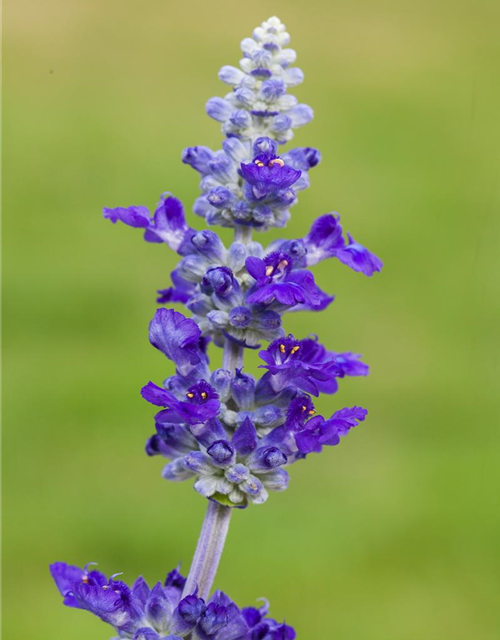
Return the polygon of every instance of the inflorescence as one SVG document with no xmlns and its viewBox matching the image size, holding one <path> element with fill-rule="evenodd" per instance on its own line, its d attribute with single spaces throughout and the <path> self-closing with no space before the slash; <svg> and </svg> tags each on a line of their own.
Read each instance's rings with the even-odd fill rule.
<svg viewBox="0 0 500 640">
<path fill-rule="evenodd" d="M 181 640 L 188 637 L 194 640 L 292 640 L 296 637 L 293 628 L 268 617 L 268 606 L 266 602 L 259 608 L 238 608 L 227 595 L 217 590 L 206 602 L 197 596 L 196 591 L 186 596 L 182 594 L 186 581 L 176 568 L 168 574 L 163 585 L 160 581 L 151 589 L 143 578 L 139 577 L 131 587 L 117 578 L 119 574 L 107 578 L 104 574 L 94 569 L 89 569 L 90 563 L 83 569 L 59 562 L 51 565 L 51 574 L 63 598 L 66 606 L 89 611 L 114 628 L 120 638 L 132 638 L 136 640 Z"/>
<path fill-rule="evenodd" d="M 309 171 L 321 161 L 320 151 L 306 146 L 280 151 L 292 138 L 294 129 L 311 121 L 314 112 L 287 91 L 303 81 L 303 71 L 293 66 L 297 55 L 288 46 L 290 38 L 279 18 L 272 17 L 241 43 L 241 67 L 223 66 L 218 77 L 231 88 L 227 96 L 211 98 L 205 106 L 209 116 L 220 122 L 225 138 L 219 151 L 200 146 L 185 149 L 181 160 L 201 174 L 200 193 L 192 209 L 209 224 L 235 228 L 234 242 L 227 248 L 213 230 L 193 230 L 186 221 L 182 203 L 168 192 L 163 194 L 153 215 L 143 206 L 104 208 L 104 218 L 143 230 L 146 242 L 164 243 L 182 258 L 171 275 L 172 286 L 158 291 L 159 304 L 183 303 L 191 318 L 169 308 L 158 308 L 150 324 L 149 342 L 175 364 L 176 372 L 160 386 L 150 381 L 142 390 L 143 397 L 157 408 L 154 433 L 147 442 L 146 454 L 168 458 L 162 477 L 175 482 L 193 478 L 195 489 L 203 496 L 226 506 L 237 507 L 266 502 L 270 492 L 288 488 L 288 466 L 327 446 L 337 445 L 342 437 L 366 418 L 366 410 L 360 407 L 340 408 L 327 417 L 316 414 L 313 398 L 321 394 L 335 394 L 341 377 L 368 375 L 368 366 L 354 353 L 329 351 L 313 334 L 301 340 L 283 330 L 283 315 L 289 311 L 322 311 L 335 299 L 318 287 L 309 268 L 330 257 L 369 277 L 382 268 L 381 260 L 343 231 L 338 214 L 320 215 L 303 238 L 277 240 L 266 246 L 252 239 L 252 232 L 285 226 L 299 192 L 309 186 Z M 88 609 L 116 628 L 121 637 L 148 640 L 184 637 L 221 640 L 286 640 L 296 637 L 292 628 L 267 619 L 267 608 L 241 610 L 219 591 L 205 603 L 195 592 L 181 598 L 182 578 L 175 572 L 151 590 L 141 578 L 132 587 L 102 574 L 56 563 L 51 570 L 67 605 Z M 257 379 L 243 370 L 244 349 L 259 349 L 263 373 Z M 210 370 L 207 351 L 211 342 L 225 351 L 225 367 Z"/>
</svg>

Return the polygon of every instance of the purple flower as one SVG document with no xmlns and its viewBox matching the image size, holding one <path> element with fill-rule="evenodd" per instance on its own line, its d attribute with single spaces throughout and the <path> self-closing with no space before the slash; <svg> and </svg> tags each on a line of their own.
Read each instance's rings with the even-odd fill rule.
<svg viewBox="0 0 500 640">
<path fill-rule="evenodd" d="M 184 636 L 195 628 L 202 618 L 206 608 L 205 601 L 193 594 L 181 599 L 184 578 L 172 581 L 168 575 L 164 588 L 159 581 L 151 590 L 143 578 L 138 578 L 131 588 L 126 584 L 113 576 L 108 579 L 104 574 L 72 566 L 62 562 L 55 562 L 50 568 L 52 576 L 62 594 L 70 593 L 71 601 L 65 596 L 64 604 L 89 611 L 111 625 L 121 637 L 137 640 L 158 640 L 168 634 L 169 640 L 181 640 L 177 634 Z"/>
<path fill-rule="evenodd" d="M 253 187 L 255 197 L 260 198 L 291 187 L 301 177 L 301 171 L 285 164 L 285 161 L 273 153 L 260 153 L 253 159 L 252 163 L 241 163 L 240 170 L 245 181 Z"/>
<path fill-rule="evenodd" d="M 88 563 L 83 569 L 60 562 L 50 565 L 50 572 L 61 594 L 64 598 L 63 602 L 66 606 L 78 608 L 83 608 L 75 598 L 74 593 L 74 585 L 81 582 L 93 586 L 102 586 L 106 584 L 107 580 L 106 576 L 98 571 L 94 570 L 89 571 L 87 567 L 95 563 Z"/>
<path fill-rule="evenodd" d="M 316 396 L 320 393 L 334 393 L 337 389 L 336 377 L 342 377 L 343 373 L 336 361 L 334 355 L 330 353 L 317 341 L 310 339 L 298 341 L 291 334 L 286 338 L 277 340 L 270 344 L 268 348 L 259 352 L 260 357 L 267 363 L 260 368 L 267 368 L 270 375 L 270 384 L 276 393 L 288 386 L 294 386 L 299 389 Z"/>
<path fill-rule="evenodd" d="M 360 407 L 353 407 L 351 408 L 345 408 L 334 413 L 330 419 L 326 420 L 321 416 L 315 416 L 305 423 L 295 435 L 296 443 L 299 451 L 304 454 L 321 451 L 323 445 L 335 446 L 339 443 L 340 437 L 346 435 L 350 429 L 356 426 L 366 418 L 367 411 Z"/>
<path fill-rule="evenodd" d="M 380 271 L 383 265 L 381 260 L 367 249 L 353 240 L 352 236 L 348 232 L 349 243 L 344 247 L 336 252 L 335 257 L 355 271 L 360 272 L 369 277 L 375 273 Z"/>
<path fill-rule="evenodd" d="M 291 401 L 287 411 L 286 421 L 285 425 L 293 430 L 298 430 L 316 413 L 314 405 L 310 397 L 307 395 L 300 394 Z"/>
<path fill-rule="evenodd" d="M 129 226 L 145 229 L 144 239 L 149 242 L 158 243 L 164 242 L 172 249 L 182 254 L 183 247 L 196 232 L 186 224 L 182 202 L 166 193 L 162 195 L 152 219 L 147 208 L 142 206 L 134 206 L 126 208 L 121 207 L 115 208 L 103 208 L 103 217 L 114 223 L 121 221 Z"/>
<path fill-rule="evenodd" d="M 187 400 L 179 401 L 173 393 L 150 382 L 141 390 L 141 395 L 152 404 L 166 408 L 155 415 L 155 421 L 160 424 L 167 424 L 186 423 L 192 425 L 204 422 L 218 415 L 220 407 L 218 395 L 211 385 L 203 380 L 189 388 L 185 395 Z"/>
<path fill-rule="evenodd" d="M 291 273 L 293 262 L 290 256 L 283 252 L 273 252 L 262 259 L 252 256 L 246 259 L 245 265 L 249 273 L 256 281 L 257 285 L 262 286 L 270 284 L 273 282 L 279 282 L 285 279 Z"/>
<path fill-rule="evenodd" d="M 149 332 L 150 343 L 175 363 L 180 374 L 185 375 L 198 364 L 206 361 L 206 357 L 202 349 L 201 332 L 197 324 L 192 320 L 188 319 L 180 313 L 170 309 L 158 309 L 150 323 Z"/>
<path fill-rule="evenodd" d="M 103 217 L 110 220 L 114 225 L 118 220 L 129 226 L 137 228 L 149 228 L 151 222 L 149 210 L 144 206 L 129 206 L 131 207 L 103 208 Z"/>
<path fill-rule="evenodd" d="M 159 581 L 152 589 L 141 576 L 130 586 L 112 577 L 108 579 L 104 574 L 58 562 L 50 566 L 51 574 L 67 605 L 89 611 L 111 625 L 121 637 L 137 640 L 180 640 L 191 634 L 194 640 L 293 640 L 295 633 L 293 628 L 268 617 L 268 604 L 258 609 L 248 607 L 241 610 L 224 592 L 216 591 L 206 602 L 193 593 L 181 598 L 185 580 L 177 571 L 168 574 L 164 587 Z M 67 602 L 67 594 L 71 594 L 72 601 Z M 170 578 L 175 572 L 175 579 Z"/>
<path fill-rule="evenodd" d="M 338 388 L 337 378 L 341 378 L 345 376 L 367 376 L 370 368 L 360 360 L 360 355 L 349 352 L 341 353 L 326 350 L 324 346 L 315 339 L 295 340 L 291 334 L 287 339 L 274 341 L 267 349 L 259 354 L 268 365 L 261 365 L 271 372 L 270 383 L 274 391 L 279 391 L 288 384 L 292 384 L 302 390 L 317 396 L 318 392 L 332 394 L 336 392 Z"/>
<path fill-rule="evenodd" d="M 331 257 L 335 257 L 355 271 L 361 272 L 370 277 L 376 272 L 380 271 L 383 265 L 382 261 L 364 247 L 355 242 L 349 233 L 347 235 L 349 243 L 344 241 L 339 214 L 327 214 L 318 218 L 313 224 L 308 234 L 302 241 L 307 250 L 306 262 L 309 266 Z"/>
<path fill-rule="evenodd" d="M 126 584 L 111 577 L 107 579 L 105 575 L 95 571 L 82 570 L 77 567 L 58 562 L 49 566 L 53 578 L 64 599 L 64 605 L 87 610 L 113 626 L 118 630 L 125 633 L 133 633 L 141 619 L 141 611 L 130 589 Z"/>
<path fill-rule="evenodd" d="M 296 636 L 295 630 L 290 626 L 284 623 L 280 623 L 272 619 L 266 618 L 269 612 L 267 603 L 258 609 L 253 607 L 242 609 L 242 614 L 247 624 L 251 630 L 250 640 L 294 640 Z"/>
<path fill-rule="evenodd" d="M 334 356 L 337 364 L 342 371 L 343 375 L 352 376 L 366 376 L 369 372 L 369 367 L 360 360 L 361 355 L 350 352 L 337 353 L 331 352 Z"/>
<path fill-rule="evenodd" d="M 325 308 L 333 299 L 319 289 L 315 283 L 313 274 L 306 270 L 293 270 L 293 260 L 288 254 L 278 251 L 270 254 L 263 259 L 252 257 L 247 258 L 245 265 L 249 273 L 256 281 L 255 285 L 251 288 L 246 298 L 246 303 L 253 304 L 269 305 L 274 302 L 285 307 L 292 308 L 300 304 L 304 309 L 317 310 Z"/>
</svg>

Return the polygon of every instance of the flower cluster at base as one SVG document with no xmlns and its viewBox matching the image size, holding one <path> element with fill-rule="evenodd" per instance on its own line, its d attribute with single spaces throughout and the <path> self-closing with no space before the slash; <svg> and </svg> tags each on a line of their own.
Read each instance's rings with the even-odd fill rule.
<svg viewBox="0 0 500 640">
<path fill-rule="evenodd" d="M 320 452 L 324 445 L 337 445 L 341 437 L 366 417 L 366 410 L 358 407 L 340 409 L 327 419 L 316 414 L 311 396 L 317 396 L 321 393 L 332 394 L 337 391 L 339 377 L 367 375 L 369 369 L 355 354 L 329 352 L 315 339 L 296 340 L 293 336 L 278 339 L 260 352 L 266 371 L 258 380 L 238 369 L 234 372 L 223 369 L 209 370 L 206 345 L 196 322 L 171 309 L 158 309 L 150 325 L 150 342 L 177 366 L 176 375 L 166 379 L 162 388 L 150 381 L 142 390 L 143 397 L 152 404 L 162 408 L 155 416 L 156 433 L 147 441 L 146 450 L 149 455 L 161 455 L 172 460 L 164 467 L 163 476 L 166 480 L 179 481 L 195 477 L 194 487 L 200 494 L 229 506 L 244 507 L 249 502 L 260 504 L 266 501 L 269 491 L 281 491 L 287 488 L 289 475 L 284 468 L 314 452 Z"/>
<path fill-rule="evenodd" d="M 89 611 L 114 628 L 120 638 L 139 640 L 180 640 L 187 637 L 200 640 L 293 640 L 296 636 L 294 628 L 268 617 L 267 603 L 258 609 L 252 607 L 240 609 L 227 595 L 217 590 L 206 602 L 197 596 L 196 591 L 183 597 L 182 593 L 186 580 L 177 570 L 170 571 L 163 585 L 160 581 L 151 589 L 141 576 L 130 587 L 115 576 L 108 578 L 102 573 L 87 566 L 83 569 L 57 561 L 50 568 L 52 576 L 67 606 Z"/>
</svg>

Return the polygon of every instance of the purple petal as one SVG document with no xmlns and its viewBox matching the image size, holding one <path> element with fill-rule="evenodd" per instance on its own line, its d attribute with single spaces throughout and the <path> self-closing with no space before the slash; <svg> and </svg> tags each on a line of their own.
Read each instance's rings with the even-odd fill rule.
<svg viewBox="0 0 500 640">
<path fill-rule="evenodd" d="M 341 353 L 334 353 L 336 363 L 341 368 L 344 375 L 353 376 L 365 376 L 369 374 L 369 366 L 360 360 L 361 355 L 350 352 L 345 352 Z"/>
<path fill-rule="evenodd" d="M 152 382 L 147 382 L 149 383 L 142 388 L 141 393 L 142 397 L 153 405 L 165 407 L 172 403 L 177 404 L 177 400 L 173 394 L 165 389 L 159 387 Z"/>
<path fill-rule="evenodd" d="M 258 443 L 258 439 L 256 430 L 251 420 L 247 417 L 237 429 L 234 434 L 232 439 L 232 443 L 239 455 L 247 455 L 255 449 Z"/>
<path fill-rule="evenodd" d="M 125 208 L 121 207 L 113 208 L 103 208 L 103 217 L 110 220 L 113 223 L 120 221 L 130 226 L 137 228 L 145 228 L 149 227 L 151 222 L 149 210 L 143 206 L 132 206 Z"/>
<path fill-rule="evenodd" d="M 245 266 L 248 272 L 254 279 L 258 281 L 265 278 L 265 274 L 266 266 L 264 260 L 253 256 L 249 256 L 245 262 Z"/>
<path fill-rule="evenodd" d="M 326 214 L 316 219 L 311 227 L 309 234 L 302 240 L 307 248 L 307 264 L 310 266 L 335 255 L 337 250 L 345 246 L 345 242 L 342 235 L 342 228 L 340 224 L 338 214 Z"/>
<path fill-rule="evenodd" d="M 299 179 L 301 172 L 287 165 L 281 166 L 277 165 L 267 166 L 259 166 L 253 162 L 246 164 L 241 164 L 241 173 L 246 182 L 254 187 L 263 195 L 286 189 L 292 185 Z"/>
<path fill-rule="evenodd" d="M 197 365 L 202 359 L 203 355 L 199 346 L 201 332 L 198 326 L 194 321 L 171 309 L 158 309 L 150 325 L 149 336 L 151 344 L 161 351 L 166 357 L 175 362 L 181 375 L 187 375 L 193 366 Z"/>
<path fill-rule="evenodd" d="M 148 231 L 154 233 L 174 251 L 178 251 L 185 240 L 194 234 L 194 230 L 190 229 L 186 223 L 183 207 L 182 203 L 178 199 L 167 194 L 163 194 L 154 214 L 153 221 L 154 227 Z"/>
<path fill-rule="evenodd" d="M 383 265 L 382 261 L 363 246 L 355 242 L 348 233 L 349 243 L 343 248 L 336 251 L 335 255 L 340 261 L 348 266 L 355 271 L 360 272 L 369 277 L 375 273 L 380 271 Z"/>
<path fill-rule="evenodd" d="M 301 453 L 308 454 L 318 450 L 322 448 L 318 444 L 319 435 L 305 431 L 295 434 L 295 438 L 298 449 Z"/>
<path fill-rule="evenodd" d="M 80 583 L 85 574 L 86 573 L 78 567 L 67 564 L 63 562 L 57 562 L 50 565 L 50 572 L 61 594 L 64 598 L 64 605 L 71 607 L 80 608 L 80 606 L 72 594 L 75 583 Z"/>
</svg>

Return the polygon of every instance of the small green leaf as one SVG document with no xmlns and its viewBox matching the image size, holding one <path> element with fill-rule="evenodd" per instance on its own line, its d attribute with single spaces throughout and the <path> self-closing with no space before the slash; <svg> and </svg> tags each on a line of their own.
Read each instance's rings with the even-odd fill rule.
<svg viewBox="0 0 500 640">
<path fill-rule="evenodd" d="M 216 493 L 209 498 L 215 501 L 224 506 L 243 509 L 247 507 L 247 499 L 245 498 L 243 502 L 237 504 L 232 502 L 227 495 L 220 493 Z"/>
</svg>

